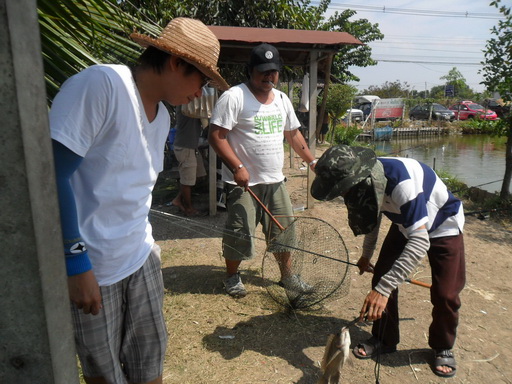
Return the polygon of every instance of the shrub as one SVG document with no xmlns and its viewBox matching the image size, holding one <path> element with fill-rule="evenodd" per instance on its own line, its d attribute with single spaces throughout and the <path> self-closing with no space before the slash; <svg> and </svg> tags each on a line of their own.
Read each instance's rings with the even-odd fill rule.
<svg viewBox="0 0 512 384">
<path fill-rule="evenodd" d="M 342 124 L 339 124 L 335 126 L 333 133 L 333 142 L 338 145 L 340 144 L 349 145 L 354 144 L 357 138 L 363 131 L 356 125 L 352 125 L 346 126 Z"/>
</svg>

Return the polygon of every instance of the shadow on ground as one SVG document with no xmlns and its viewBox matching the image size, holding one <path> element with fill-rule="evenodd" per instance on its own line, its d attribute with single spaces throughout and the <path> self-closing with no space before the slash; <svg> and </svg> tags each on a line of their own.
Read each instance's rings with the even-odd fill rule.
<svg viewBox="0 0 512 384">
<path fill-rule="evenodd" d="M 280 358 L 301 371 L 303 375 L 297 384 L 314 383 L 321 373 L 318 361 L 313 361 L 304 353 L 305 349 L 313 347 L 325 347 L 328 334 L 337 332 L 352 319 L 342 319 L 309 314 L 280 312 L 269 315 L 256 316 L 247 321 L 240 322 L 231 328 L 219 326 L 213 332 L 203 338 L 203 344 L 210 352 L 218 352 L 224 359 L 229 360 L 237 358 L 245 351 L 250 350 L 266 356 Z M 396 367 L 425 362 L 431 355 L 431 351 L 427 349 L 416 349 L 414 350 L 400 350 L 396 353 L 381 356 L 380 362 L 383 366 Z M 351 331 L 352 347 L 370 337 L 370 325 L 352 326 Z M 350 359 L 356 359 L 350 351 Z M 285 344 L 289 348 L 282 348 Z"/>
</svg>

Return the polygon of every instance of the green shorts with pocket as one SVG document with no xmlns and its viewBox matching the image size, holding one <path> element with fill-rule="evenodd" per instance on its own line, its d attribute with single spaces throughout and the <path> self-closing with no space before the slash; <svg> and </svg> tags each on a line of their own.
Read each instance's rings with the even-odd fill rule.
<svg viewBox="0 0 512 384">
<path fill-rule="evenodd" d="M 257 237 L 255 232 L 258 224 L 262 224 L 262 229 L 267 243 L 276 236 L 282 232 L 251 194 L 238 186 L 226 183 L 226 204 L 228 215 L 225 226 L 226 230 L 223 236 L 223 257 L 229 260 L 248 260 L 254 257 L 255 247 L 253 237 Z M 293 220 L 293 210 L 289 195 L 283 182 L 271 184 L 260 184 L 252 186 L 251 189 L 254 193 L 283 227 L 286 228 Z"/>
</svg>

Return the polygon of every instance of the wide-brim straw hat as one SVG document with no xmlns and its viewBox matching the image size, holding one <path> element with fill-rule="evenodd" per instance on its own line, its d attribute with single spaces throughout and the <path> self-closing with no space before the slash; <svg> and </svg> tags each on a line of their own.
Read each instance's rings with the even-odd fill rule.
<svg viewBox="0 0 512 384">
<path fill-rule="evenodd" d="M 230 87 L 220 74 L 217 65 L 220 53 L 220 44 L 217 38 L 205 24 L 198 20 L 182 17 L 172 19 L 162 31 L 160 35 L 156 38 L 137 33 L 133 33 L 129 36 L 144 48 L 151 46 L 168 53 L 179 57 L 196 67 L 202 73 L 211 80 L 209 85 L 222 90 L 226 90 Z"/>
</svg>

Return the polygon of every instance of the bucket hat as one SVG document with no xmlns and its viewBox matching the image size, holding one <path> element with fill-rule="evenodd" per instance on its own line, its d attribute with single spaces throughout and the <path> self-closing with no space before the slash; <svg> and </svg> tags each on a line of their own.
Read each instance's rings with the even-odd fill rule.
<svg viewBox="0 0 512 384">
<path fill-rule="evenodd" d="M 338 196 L 343 196 L 348 211 L 349 225 L 355 235 L 370 233 L 377 224 L 386 184 L 386 180 L 383 167 L 372 150 L 364 147 L 352 147 L 344 145 L 330 147 L 320 158 L 315 167 L 316 177 L 311 186 L 311 193 L 314 198 L 320 200 L 331 200 Z"/>
<path fill-rule="evenodd" d="M 152 46 L 158 49 L 181 58 L 194 66 L 202 73 L 210 79 L 211 86 L 218 88 L 222 90 L 226 90 L 230 87 L 220 74 L 217 65 L 220 53 L 220 43 L 216 37 L 207 26 L 200 21 L 190 18 L 178 17 L 169 22 L 157 38 L 137 33 L 130 34 L 130 37 L 137 43 L 145 48 Z"/>
</svg>

